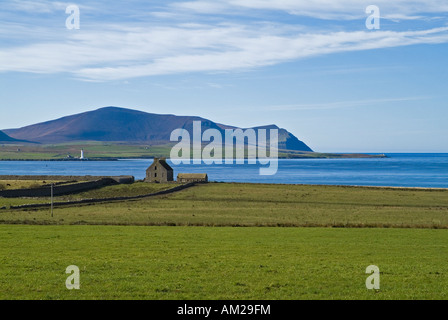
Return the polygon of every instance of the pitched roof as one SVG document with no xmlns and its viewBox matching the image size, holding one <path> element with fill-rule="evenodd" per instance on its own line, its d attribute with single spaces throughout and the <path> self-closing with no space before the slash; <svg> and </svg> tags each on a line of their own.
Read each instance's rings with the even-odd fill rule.
<svg viewBox="0 0 448 320">
<path fill-rule="evenodd" d="M 167 163 L 165 158 L 154 158 L 154 162 L 151 165 L 147 170 L 148 170 L 158 164 L 159 164 L 164 168 L 169 171 L 173 171 L 172 167 Z"/>
<path fill-rule="evenodd" d="M 158 161 L 160 162 L 159 163 L 166 169 L 169 170 L 173 170 L 171 166 L 165 161 L 167 160 L 162 159 Z"/>
</svg>

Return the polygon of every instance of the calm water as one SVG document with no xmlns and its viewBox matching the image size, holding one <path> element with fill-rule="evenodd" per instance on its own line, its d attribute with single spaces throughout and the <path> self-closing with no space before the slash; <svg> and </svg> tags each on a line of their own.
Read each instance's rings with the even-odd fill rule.
<svg viewBox="0 0 448 320">
<path fill-rule="evenodd" d="M 448 154 L 386 154 L 390 158 L 380 159 L 309 159 L 279 160 L 279 168 L 277 174 L 273 176 L 259 176 L 259 165 L 185 165 L 173 166 L 175 176 L 179 173 L 189 173 L 202 172 L 207 173 L 211 181 L 266 183 L 307 184 L 350 185 L 381 186 L 432 187 L 448 188 Z M 133 175 L 137 179 L 144 179 L 146 168 L 153 162 L 150 160 L 90 161 L 76 162 L 54 161 L 0 161 L 0 175 Z"/>
</svg>

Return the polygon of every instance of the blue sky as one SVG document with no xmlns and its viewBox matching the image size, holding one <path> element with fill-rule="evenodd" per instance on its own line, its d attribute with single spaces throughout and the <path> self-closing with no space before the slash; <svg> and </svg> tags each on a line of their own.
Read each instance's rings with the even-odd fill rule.
<svg viewBox="0 0 448 320">
<path fill-rule="evenodd" d="M 316 151 L 331 152 L 448 152 L 448 62 L 448 2 L 444 0 L 333 0 L 210 0 L 188 1 L 21 1 L 3 0 L 0 5 L 0 129 L 14 128 L 111 105 L 158 113 L 201 116 L 217 122 L 245 127 L 274 123 L 290 131 Z M 381 11 L 380 29 L 370 31 L 366 26 L 366 7 L 375 4 Z M 80 30 L 66 29 L 66 9 L 72 3 L 80 8 Z"/>
</svg>

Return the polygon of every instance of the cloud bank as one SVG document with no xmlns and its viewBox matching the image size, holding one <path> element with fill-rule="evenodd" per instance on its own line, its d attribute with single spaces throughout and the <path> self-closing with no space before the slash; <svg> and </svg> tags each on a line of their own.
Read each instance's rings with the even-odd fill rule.
<svg viewBox="0 0 448 320">
<path fill-rule="evenodd" d="M 186 12 L 191 16 L 198 17 L 194 24 L 177 20 L 145 23 L 141 21 L 137 22 L 124 18 L 118 23 L 102 23 L 89 21 L 78 30 L 55 29 L 44 25 L 28 30 L 29 41 L 23 40 L 27 33 L 26 16 L 20 21 L 4 22 L 0 37 L 7 40 L 0 47 L 0 72 L 59 73 L 67 73 L 79 79 L 90 81 L 106 81 L 191 72 L 226 72 L 238 70 L 248 70 L 295 60 L 336 53 L 424 44 L 448 43 L 448 28 L 445 24 L 427 29 L 405 30 L 389 30 L 385 29 L 370 31 L 364 28 L 353 30 L 342 24 L 338 31 L 332 29 L 324 30 L 311 26 L 288 24 L 281 21 L 269 21 L 267 16 L 262 16 L 256 22 L 243 19 L 236 21 L 225 21 L 225 11 L 240 10 L 284 11 L 288 14 L 308 15 L 318 19 L 328 19 L 336 16 L 355 19 L 359 13 L 352 8 L 359 8 L 361 1 L 355 0 L 328 1 L 324 0 L 303 1 L 293 0 L 237 0 L 204 1 L 172 2 L 161 8 L 172 15 L 178 17 Z M 448 12 L 448 2 L 439 0 L 419 1 L 388 1 L 376 1 L 389 15 L 408 19 L 423 14 L 443 14 Z M 65 3 L 42 1 L 9 1 L 7 8 L 11 11 L 29 12 L 36 8 L 35 14 L 53 12 L 64 7 Z M 156 12 L 162 17 L 159 5 Z M 220 19 L 210 20 L 215 15 Z M 202 18 L 194 15 L 207 16 Z"/>
</svg>

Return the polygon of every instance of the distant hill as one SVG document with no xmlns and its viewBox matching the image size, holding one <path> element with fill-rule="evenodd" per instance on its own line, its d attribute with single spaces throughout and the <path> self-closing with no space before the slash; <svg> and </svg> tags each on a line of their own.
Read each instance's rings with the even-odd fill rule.
<svg viewBox="0 0 448 320">
<path fill-rule="evenodd" d="M 6 134 L 2 131 L 0 131 L 0 143 L 20 143 L 27 142 L 29 141 L 18 140 L 13 138 Z"/>
<path fill-rule="evenodd" d="M 202 131 L 211 128 L 216 129 L 222 132 L 226 129 L 236 129 L 236 127 L 221 124 L 199 117 L 191 116 L 162 115 L 115 107 L 104 107 L 96 110 L 73 115 L 54 120 L 36 124 L 17 129 L 3 130 L 6 134 L 15 139 L 35 141 L 41 143 L 67 143 L 79 141 L 121 142 L 128 143 L 161 144 L 169 143 L 171 132 L 176 129 L 181 128 L 185 129 L 192 133 L 193 121 L 202 121 Z M 256 127 L 252 129 L 279 129 L 279 149 L 313 152 L 308 146 L 285 129 L 280 129 L 274 125 Z"/>
</svg>

